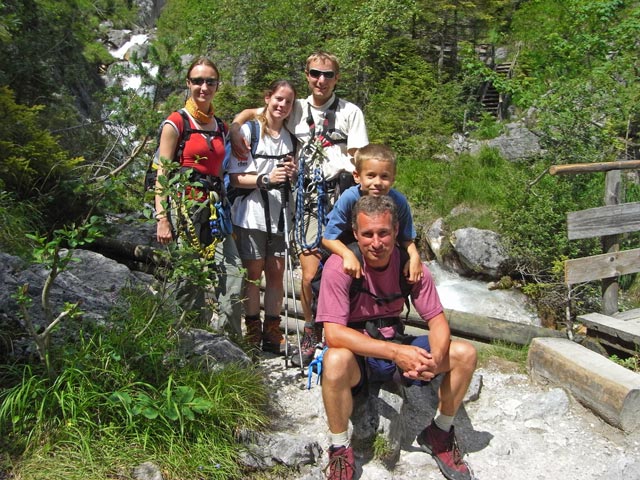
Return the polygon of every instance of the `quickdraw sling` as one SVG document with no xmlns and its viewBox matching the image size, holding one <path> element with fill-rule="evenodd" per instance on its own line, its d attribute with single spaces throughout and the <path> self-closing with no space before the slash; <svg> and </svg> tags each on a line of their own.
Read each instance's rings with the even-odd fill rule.
<svg viewBox="0 0 640 480">
<path fill-rule="evenodd" d="M 177 211 L 178 215 L 178 236 L 187 243 L 203 258 L 207 260 L 213 260 L 218 243 L 231 233 L 232 228 L 228 221 L 228 217 L 225 211 L 227 207 L 222 180 L 218 177 L 192 172 L 189 182 L 198 183 L 203 187 L 195 189 L 199 195 L 206 195 L 206 199 L 193 208 L 189 209 L 185 200 L 190 195 L 192 191 L 185 190 L 178 201 Z M 199 222 L 201 229 L 205 228 L 209 230 L 203 234 L 202 230 L 199 235 L 195 225 L 194 219 L 198 219 L 206 208 L 210 212 L 206 222 Z M 203 241 L 203 236 L 209 241 Z"/>
<path fill-rule="evenodd" d="M 318 248 L 322 237 L 322 231 L 327 222 L 327 216 L 329 209 L 328 196 L 329 184 L 324 177 L 322 165 L 328 159 L 323 149 L 334 144 L 347 142 L 345 138 L 334 139 L 332 134 L 335 129 L 335 122 L 336 112 L 340 99 L 336 96 L 330 107 L 326 111 L 321 131 L 317 132 L 315 122 L 309 104 L 308 109 L 307 123 L 310 131 L 310 139 L 302 148 L 298 162 L 298 178 L 296 186 L 295 240 L 302 249 L 311 250 Z M 318 231 L 310 242 L 306 233 L 310 220 L 314 215 L 317 219 Z M 310 199 L 317 198 L 316 204 Z"/>
<path fill-rule="evenodd" d="M 298 162 L 298 177 L 296 187 L 295 220 L 295 240 L 302 249 L 314 250 L 320 245 L 323 229 L 327 221 L 326 217 L 328 208 L 326 190 L 326 182 L 322 170 L 322 163 L 326 157 L 323 148 L 315 141 L 311 141 L 303 146 Z M 318 229 L 314 238 L 308 242 L 306 232 L 312 216 L 317 218 Z M 312 200 L 315 196 L 317 205 Z"/>
</svg>

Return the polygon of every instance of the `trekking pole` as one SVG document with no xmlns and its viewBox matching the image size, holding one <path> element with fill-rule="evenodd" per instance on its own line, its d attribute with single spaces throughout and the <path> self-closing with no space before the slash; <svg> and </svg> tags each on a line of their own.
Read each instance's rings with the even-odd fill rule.
<svg viewBox="0 0 640 480">
<path fill-rule="evenodd" d="M 285 300 L 284 304 L 285 314 L 285 338 L 288 338 L 289 311 L 288 307 L 289 301 L 289 286 L 291 289 L 291 296 L 293 303 L 296 325 L 296 333 L 298 352 L 300 359 L 301 374 L 304 375 L 304 368 L 302 360 L 302 354 L 300 334 L 298 320 L 297 304 L 295 295 L 294 276 L 292 267 L 290 247 L 289 212 L 290 183 L 287 179 L 282 185 L 280 190 L 281 196 L 284 225 L 285 255 Z M 288 368 L 289 354 L 288 347 L 289 349 L 288 341 L 285 341 L 285 368 Z"/>
</svg>

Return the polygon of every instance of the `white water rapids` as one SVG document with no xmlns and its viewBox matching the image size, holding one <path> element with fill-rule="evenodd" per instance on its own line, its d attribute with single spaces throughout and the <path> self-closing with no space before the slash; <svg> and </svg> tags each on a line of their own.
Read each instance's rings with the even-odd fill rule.
<svg viewBox="0 0 640 480">
<path fill-rule="evenodd" d="M 519 291 L 514 289 L 506 290 L 489 290 L 488 283 L 463 277 L 455 273 L 445 270 L 435 261 L 431 261 L 426 263 L 434 278 L 439 295 L 444 308 L 464 312 L 510 321 L 516 323 L 540 326 L 540 320 L 534 311 L 529 307 L 527 297 Z"/>
</svg>

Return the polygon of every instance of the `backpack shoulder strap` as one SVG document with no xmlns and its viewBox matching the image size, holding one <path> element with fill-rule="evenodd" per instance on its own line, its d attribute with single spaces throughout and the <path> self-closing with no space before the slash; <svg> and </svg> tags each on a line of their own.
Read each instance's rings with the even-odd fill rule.
<svg viewBox="0 0 640 480">
<path fill-rule="evenodd" d="M 370 293 L 363 286 L 363 278 L 362 276 L 358 278 L 352 278 L 349 294 L 350 299 L 353 299 L 357 294 L 362 293 Z M 358 260 L 362 268 L 364 264 L 364 260 L 361 252 L 356 241 L 355 241 L 348 244 L 347 246 L 354 254 Z"/>
<path fill-rule="evenodd" d="M 254 119 L 249 121 L 251 139 L 250 144 L 250 150 L 252 158 L 255 158 L 256 153 L 260 137 L 260 125 L 258 121 Z"/>
<path fill-rule="evenodd" d="M 228 130 L 227 126 L 223 120 L 216 116 L 214 116 L 215 119 L 217 123 L 217 132 L 219 132 L 219 135 L 222 136 L 224 142 L 226 143 L 226 142 L 228 138 Z"/>
<path fill-rule="evenodd" d="M 399 248 L 400 255 L 399 270 L 399 278 L 400 290 L 404 300 L 406 311 L 405 319 L 408 318 L 411 306 L 410 298 L 413 286 L 413 285 L 409 283 L 407 278 L 403 272 L 404 266 L 409 260 L 409 255 L 407 249 L 401 246 Z"/>
<path fill-rule="evenodd" d="M 401 246 L 397 248 L 399 248 L 400 254 L 400 287 L 402 293 L 405 298 L 411 294 L 412 286 L 407 280 L 407 277 L 403 274 L 403 270 L 404 266 L 409 260 L 409 255 L 407 249 Z"/>
<path fill-rule="evenodd" d="M 183 128 L 181 134 L 183 137 L 187 137 L 193 132 L 197 130 L 192 127 L 189 116 L 186 111 L 187 110 L 181 109 L 178 110 L 183 120 Z"/>
<path fill-rule="evenodd" d="M 352 279 L 349 295 L 352 300 L 358 293 L 364 293 L 372 296 L 377 303 L 382 304 L 387 303 L 402 297 L 405 299 L 405 305 L 407 308 L 407 314 L 408 316 L 410 305 L 409 297 L 412 289 L 412 285 L 408 283 L 407 279 L 403 273 L 403 268 L 409 257 L 407 249 L 400 247 L 400 258 L 398 274 L 399 276 L 398 282 L 399 282 L 400 293 L 392 294 L 385 297 L 380 297 L 371 293 L 369 290 L 363 287 L 363 277 Z M 364 261 L 361 252 L 356 241 L 346 245 L 354 254 L 363 267 Z"/>
<path fill-rule="evenodd" d="M 334 102 L 331 105 L 326 112 L 326 117 L 328 121 L 328 124 L 325 131 L 331 131 L 335 129 L 336 113 L 339 103 L 339 98 L 336 94 Z"/>
<path fill-rule="evenodd" d="M 183 109 L 178 110 L 182 118 L 183 122 L 182 130 L 180 132 L 178 144 L 176 151 L 174 155 L 174 162 L 182 164 L 182 155 L 184 151 L 185 144 L 190 139 L 191 134 L 196 130 L 192 128 L 191 123 L 187 112 Z"/>
<path fill-rule="evenodd" d="M 292 154 L 294 157 L 297 151 L 298 142 L 298 138 L 290 131 L 287 128 L 287 132 L 289 133 L 292 145 Z"/>
</svg>

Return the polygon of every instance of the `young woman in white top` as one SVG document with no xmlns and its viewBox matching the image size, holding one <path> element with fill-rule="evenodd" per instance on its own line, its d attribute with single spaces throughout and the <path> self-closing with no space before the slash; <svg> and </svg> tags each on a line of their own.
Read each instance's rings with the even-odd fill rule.
<svg viewBox="0 0 640 480">
<path fill-rule="evenodd" d="M 258 117 L 258 125 L 247 122 L 241 127 L 241 133 L 248 143 L 255 146 L 246 159 L 231 157 L 228 169 L 231 186 L 238 192 L 231 209 L 236 241 L 242 262 L 247 271 L 247 280 L 245 284 L 245 310 L 246 340 L 251 345 L 273 353 L 284 354 L 285 341 L 280 329 L 280 314 L 284 295 L 283 282 L 285 263 L 285 224 L 290 225 L 292 208 L 287 211 L 283 208 L 283 196 L 288 194 L 289 182 L 294 180 L 296 175 L 295 150 L 295 137 L 285 128 L 285 121 L 291 112 L 296 95 L 293 85 L 284 79 L 272 83 L 264 95 L 265 109 Z M 264 314 L 264 326 L 260 319 L 260 279 L 264 271 L 265 278 Z M 287 222 L 283 221 L 286 214 Z"/>
</svg>

